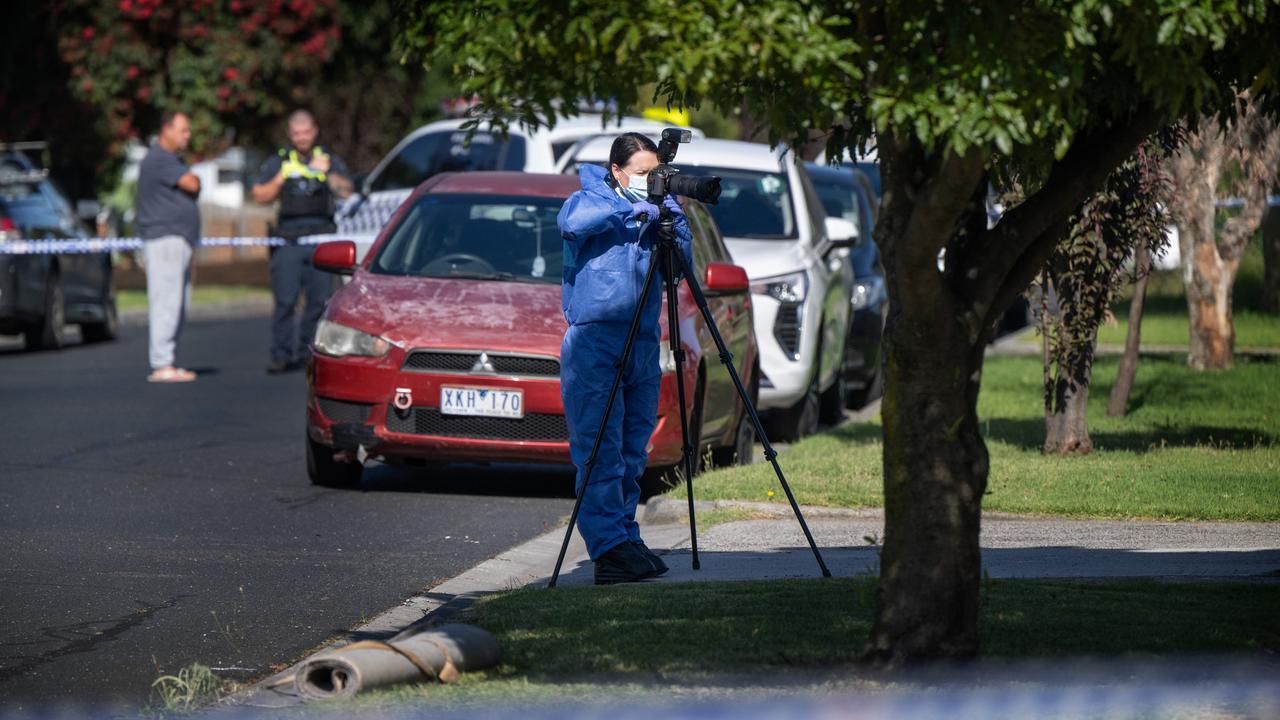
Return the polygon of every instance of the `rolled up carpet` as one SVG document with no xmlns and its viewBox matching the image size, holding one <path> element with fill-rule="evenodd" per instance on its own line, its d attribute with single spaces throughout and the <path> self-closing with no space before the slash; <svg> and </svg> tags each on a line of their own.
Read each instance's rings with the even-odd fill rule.
<svg viewBox="0 0 1280 720">
<path fill-rule="evenodd" d="M 405 637 L 395 637 L 388 641 L 362 641 L 320 653 L 302 662 L 294 677 L 295 689 L 300 696 L 317 699 L 349 696 L 371 688 L 406 682 L 425 680 L 446 683 L 457 682 L 460 673 L 496 666 L 501 660 L 501 648 L 496 638 L 485 630 L 464 624 L 449 624 Z"/>
</svg>

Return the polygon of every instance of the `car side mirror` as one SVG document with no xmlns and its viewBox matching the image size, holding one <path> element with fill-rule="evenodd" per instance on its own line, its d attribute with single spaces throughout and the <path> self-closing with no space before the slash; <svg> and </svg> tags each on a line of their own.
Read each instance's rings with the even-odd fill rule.
<svg viewBox="0 0 1280 720">
<path fill-rule="evenodd" d="M 743 294 L 747 293 L 749 289 L 749 280 L 746 271 L 741 267 L 733 264 L 712 262 L 707 265 L 704 287 L 707 293 L 716 295 Z"/>
<path fill-rule="evenodd" d="M 354 275 L 356 260 L 356 247 L 354 242 L 349 240 L 337 240 L 323 243 L 317 246 L 313 258 L 313 265 L 317 269 L 342 275 Z"/>
<path fill-rule="evenodd" d="M 856 225 L 848 219 L 828 216 L 825 220 L 825 226 L 830 246 L 834 248 L 849 248 L 857 245 L 859 232 Z"/>
</svg>

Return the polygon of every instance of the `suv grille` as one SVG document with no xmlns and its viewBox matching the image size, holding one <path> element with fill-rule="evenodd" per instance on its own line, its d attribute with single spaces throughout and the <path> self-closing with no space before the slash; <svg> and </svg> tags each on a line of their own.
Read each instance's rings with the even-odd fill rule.
<svg viewBox="0 0 1280 720">
<path fill-rule="evenodd" d="M 367 422 L 372 408 L 372 404 L 355 403 L 323 397 L 317 397 L 318 403 L 321 411 L 331 422 L 348 423 L 358 423 L 362 424 Z"/>
<path fill-rule="evenodd" d="M 389 406 L 387 417 L 387 430 L 399 433 L 450 437 L 483 439 L 564 442 L 568 440 L 568 431 L 564 416 L 559 414 L 530 413 L 521 419 L 513 419 L 442 415 L 438 408 L 424 407 L 415 407 L 403 413 Z"/>
<path fill-rule="evenodd" d="M 469 373 L 480 358 L 481 352 L 453 352 L 413 351 L 406 359 L 402 369 L 406 371 L 421 372 L 439 371 L 461 373 Z M 560 363 L 553 358 L 484 353 L 496 374 L 542 377 L 560 377 Z"/>
<path fill-rule="evenodd" d="M 774 329 L 774 335 L 782 348 L 792 360 L 798 359 L 800 348 L 802 312 L 803 307 L 802 303 L 782 303 L 777 312 Z"/>
</svg>

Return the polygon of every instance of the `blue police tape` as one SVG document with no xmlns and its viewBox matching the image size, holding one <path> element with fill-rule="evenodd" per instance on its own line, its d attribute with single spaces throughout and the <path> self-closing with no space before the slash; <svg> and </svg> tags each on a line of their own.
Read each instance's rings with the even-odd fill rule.
<svg viewBox="0 0 1280 720">
<path fill-rule="evenodd" d="M 349 199 L 335 214 L 337 230 L 333 233 L 304 236 L 296 240 L 296 244 L 311 245 L 352 236 L 376 236 L 407 197 L 411 194 L 411 190 L 382 192 L 376 197 Z M 145 241 L 139 237 L 111 237 L 107 238 L 86 238 L 54 239 L 24 238 L 0 242 L 0 255 L 75 254 L 141 250 Z M 266 236 L 207 236 L 200 239 L 197 247 L 276 247 L 291 244 L 283 238 Z"/>
<path fill-rule="evenodd" d="M 116 237 L 112 238 L 86 238 L 53 240 L 45 239 L 22 239 L 4 242 L 0 242 L 0 255 L 67 254 L 101 253 L 105 252 L 130 251 L 141 249 L 146 241 L 139 237 Z M 287 245 L 291 243 L 281 237 L 202 237 L 196 247 L 274 247 Z M 295 243 L 304 245 L 312 245 L 341 238 L 341 230 L 340 233 L 300 237 Z"/>
</svg>

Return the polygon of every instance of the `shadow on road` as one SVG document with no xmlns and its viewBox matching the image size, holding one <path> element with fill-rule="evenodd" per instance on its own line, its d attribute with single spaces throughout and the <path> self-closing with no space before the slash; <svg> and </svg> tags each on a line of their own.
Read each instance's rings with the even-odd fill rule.
<svg viewBox="0 0 1280 720">
<path fill-rule="evenodd" d="M 572 498 L 574 473 L 572 466 L 511 464 L 437 463 L 422 467 L 385 465 L 380 463 L 370 463 L 365 469 L 359 490 L 367 492 L 433 493 L 438 494 L 485 496 L 514 496 L 548 498 Z"/>
</svg>

